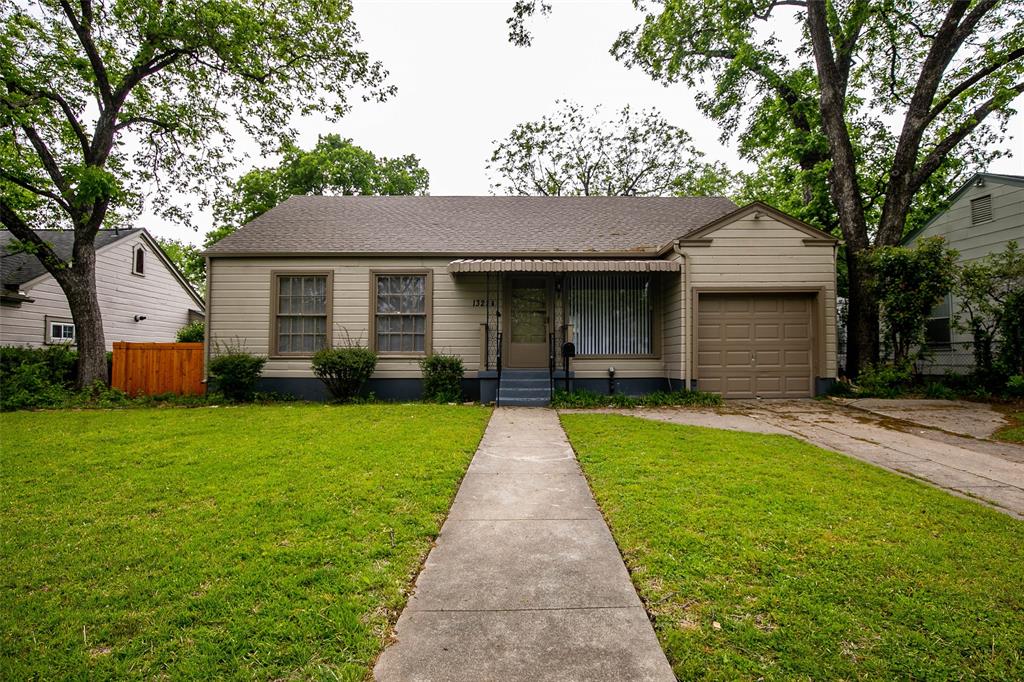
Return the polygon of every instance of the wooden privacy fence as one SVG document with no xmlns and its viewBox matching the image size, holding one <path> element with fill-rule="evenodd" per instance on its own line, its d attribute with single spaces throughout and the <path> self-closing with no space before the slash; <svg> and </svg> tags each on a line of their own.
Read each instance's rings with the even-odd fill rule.
<svg viewBox="0 0 1024 682">
<path fill-rule="evenodd" d="M 203 343 L 142 343 L 114 342 L 113 347 L 112 386 L 133 395 L 157 395 L 171 393 L 182 395 L 200 395 L 205 393 L 207 384 L 203 383 L 204 363 Z"/>
</svg>

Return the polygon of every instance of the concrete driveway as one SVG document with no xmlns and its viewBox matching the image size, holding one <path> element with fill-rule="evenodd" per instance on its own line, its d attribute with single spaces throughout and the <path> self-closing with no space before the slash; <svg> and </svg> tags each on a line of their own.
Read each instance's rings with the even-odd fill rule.
<svg viewBox="0 0 1024 682">
<path fill-rule="evenodd" d="M 849 455 L 904 475 L 920 479 L 958 495 L 977 500 L 1017 518 L 1024 519 L 1024 447 L 984 439 L 1004 424 L 1001 415 L 986 405 L 948 401 L 859 400 L 842 403 L 812 400 L 730 401 L 725 407 L 716 409 L 662 409 L 608 410 L 650 419 L 731 430 L 791 435 L 821 447 Z"/>
</svg>

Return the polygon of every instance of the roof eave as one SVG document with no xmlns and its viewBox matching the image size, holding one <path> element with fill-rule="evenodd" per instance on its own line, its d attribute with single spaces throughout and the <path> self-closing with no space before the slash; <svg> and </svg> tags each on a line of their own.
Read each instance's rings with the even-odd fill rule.
<svg viewBox="0 0 1024 682">
<path fill-rule="evenodd" d="M 229 252 L 205 251 L 204 255 L 209 258 L 280 258 L 291 257 L 306 258 L 323 257 L 336 258 L 340 257 L 357 258 L 401 257 L 414 258 L 503 258 L 518 259 L 541 258 L 606 259 L 657 259 L 661 254 L 661 248 L 646 248 L 642 250 L 607 251 L 483 251 L 476 252 L 454 251 L 412 251 L 408 252 L 394 251 L 301 251 L 291 252 L 283 251 L 259 252 L 247 251 Z"/>
</svg>

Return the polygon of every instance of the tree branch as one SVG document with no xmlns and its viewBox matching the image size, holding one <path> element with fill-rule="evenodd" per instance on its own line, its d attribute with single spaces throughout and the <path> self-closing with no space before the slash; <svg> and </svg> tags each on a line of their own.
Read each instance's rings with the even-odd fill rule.
<svg viewBox="0 0 1024 682">
<path fill-rule="evenodd" d="M 752 12 L 752 16 L 760 20 L 767 21 L 776 7 L 783 6 L 807 7 L 807 0 L 776 0 L 770 3 L 762 12 Z"/>
<path fill-rule="evenodd" d="M 80 144 L 84 155 L 88 153 L 89 145 L 89 141 L 80 122 L 79 122 L 73 109 L 63 97 L 54 91 L 38 90 L 32 91 L 12 81 L 8 80 L 6 84 L 9 90 L 17 90 L 30 97 L 47 99 L 56 103 L 60 107 Z"/>
<path fill-rule="evenodd" d="M 938 168 L 955 146 L 961 142 L 975 130 L 984 120 L 987 116 L 996 111 L 1002 98 L 997 96 L 989 99 L 974 110 L 965 122 L 936 144 L 930 153 L 920 163 L 911 178 L 911 189 L 916 192 Z M 1014 93 L 1014 97 L 1024 92 L 1024 80 L 1011 87 L 1010 91 Z"/>
<path fill-rule="evenodd" d="M 40 135 L 33 126 L 23 123 L 22 128 L 32 145 L 40 159 L 51 180 L 60 191 L 65 200 L 70 204 L 70 189 L 64 176 L 60 169 L 59 165 Z"/>
<path fill-rule="evenodd" d="M 155 127 L 157 127 L 169 132 L 175 130 L 177 126 L 160 120 L 155 118 L 144 116 L 136 116 L 134 117 L 127 117 L 121 120 L 114 128 L 115 131 L 119 131 L 132 125 L 139 123 L 147 123 Z"/>
<path fill-rule="evenodd" d="M 58 256 L 51 246 L 30 228 L 28 224 L 9 203 L 6 197 L 0 196 L 0 221 L 20 242 L 33 245 L 34 253 L 50 274 L 60 281 L 65 277 L 69 264 Z"/>
<path fill-rule="evenodd" d="M 70 213 L 70 208 L 66 201 L 59 195 L 48 190 L 38 187 L 31 183 L 19 177 L 12 174 L 0 167 L 0 177 L 5 179 L 32 193 L 52 200 L 62 207 L 65 211 Z"/>
<path fill-rule="evenodd" d="M 85 21 L 81 22 L 75 14 L 73 9 L 67 0 L 60 0 L 60 5 L 84 48 L 93 70 L 101 96 L 103 109 L 112 102 L 112 93 L 106 69 L 92 36 L 91 18 L 92 20 L 91 0 L 81 0 L 80 3 Z"/>
<path fill-rule="evenodd" d="M 1004 59 L 977 71 L 952 89 L 946 96 L 933 106 L 926 119 L 926 125 L 930 123 L 958 97 L 971 87 L 1004 66 L 1024 57 L 1024 46 L 1006 54 Z"/>
</svg>

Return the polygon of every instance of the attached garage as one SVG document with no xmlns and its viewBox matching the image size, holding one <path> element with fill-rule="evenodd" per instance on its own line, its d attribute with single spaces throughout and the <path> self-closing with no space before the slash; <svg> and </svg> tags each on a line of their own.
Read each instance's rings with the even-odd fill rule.
<svg viewBox="0 0 1024 682">
<path fill-rule="evenodd" d="M 777 292 L 755 293 L 738 292 L 734 293 L 702 293 L 698 295 L 697 312 L 697 379 L 701 389 L 720 393 L 726 398 L 796 398 L 812 396 L 815 392 L 815 314 L 816 294 L 811 292 Z"/>
</svg>

